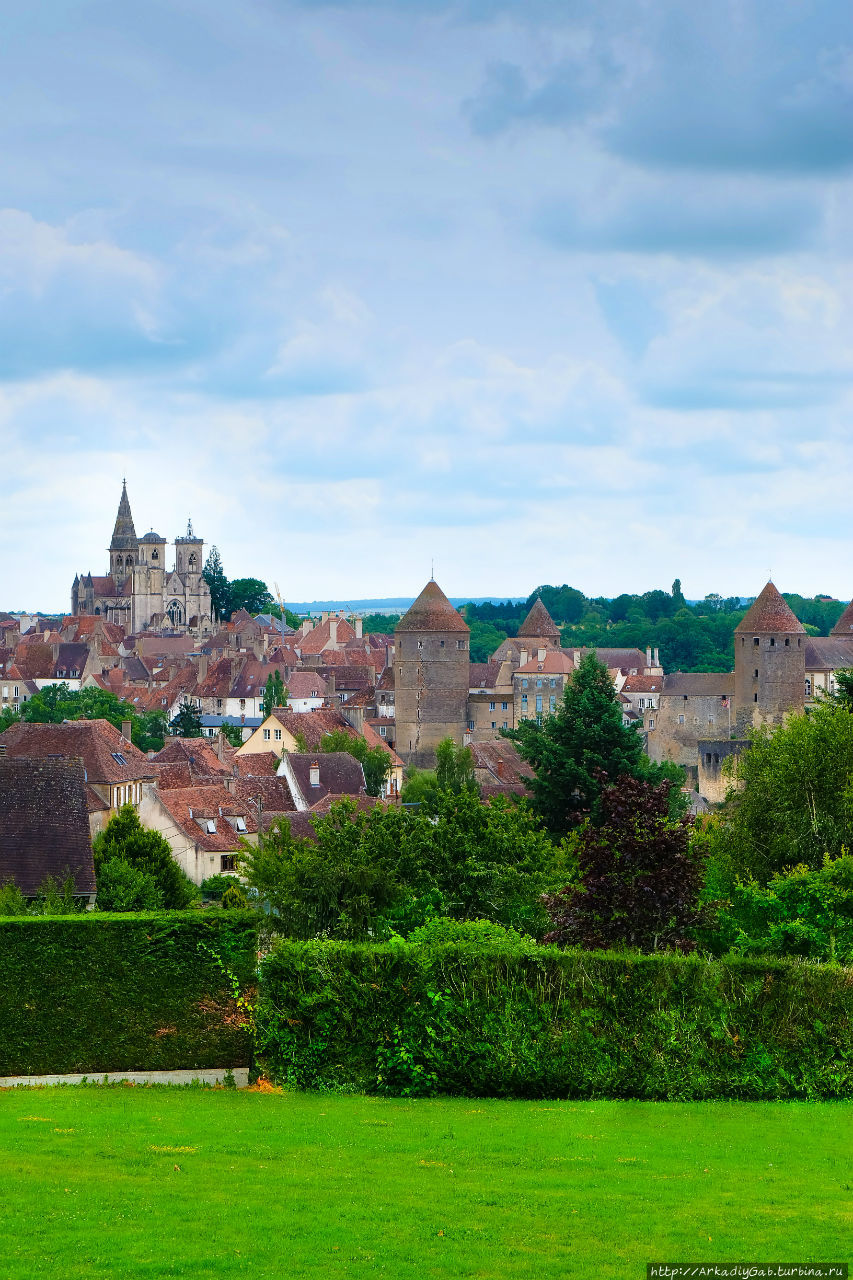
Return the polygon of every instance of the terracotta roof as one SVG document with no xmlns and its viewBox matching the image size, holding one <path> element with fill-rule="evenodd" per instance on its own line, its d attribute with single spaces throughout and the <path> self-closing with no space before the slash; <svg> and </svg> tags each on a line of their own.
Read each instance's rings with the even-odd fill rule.
<svg viewBox="0 0 853 1280">
<path fill-rule="evenodd" d="M 639 675 L 627 677 L 621 689 L 622 694 L 633 693 L 643 693 L 660 691 L 663 686 L 664 677 L 660 676 Z"/>
<path fill-rule="evenodd" d="M 402 632 L 447 632 L 469 634 L 470 630 L 461 615 L 453 607 L 442 590 L 434 580 L 430 580 L 412 605 L 400 620 L 395 628 L 395 634 Z"/>
<path fill-rule="evenodd" d="M 292 672 L 285 682 L 289 696 L 293 698 L 307 698 L 313 696 L 324 698 L 327 694 L 328 688 L 326 681 L 318 671 L 299 670 Z"/>
<path fill-rule="evenodd" d="M 219 760 L 215 751 L 201 738 L 187 739 L 173 738 L 151 760 L 160 767 L 159 785 L 161 789 L 196 786 L 218 781 L 224 776 L 230 776 L 232 771 L 231 764 Z"/>
<path fill-rule="evenodd" d="M 61 757 L 82 759 L 90 783 L 119 783 L 157 776 L 157 767 L 140 751 L 125 739 L 119 730 L 103 718 L 50 724 L 19 722 L 10 726 L 0 737 L 0 745 L 5 745 L 7 758 L 23 757 L 34 758 Z"/>
<path fill-rule="evenodd" d="M 257 814 L 255 806 L 247 804 L 245 799 L 232 795 L 221 783 L 187 788 L 174 788 L 158 792 L 159 801 L 169 814 L 175 824 L 184 834 L 201 848 L 210 852 L 230 852 L 237 850 L 241 835 L 227 818 L 244 818 L 247 833 L 257 833 Z M 208 820 L 213 823 L 215 830 L 207 831 Z"/>
<path fill-rule="evenodd" d="M 528 794 L 528 789 L 524 780 L 534 777 L 532 768 L 521 756 L 513 743 L 502 738 L 500 741 L 474 742 L 469 745 L 474 759 L 475 773 L 479 774 L 478 780 L 483 790 L 490 789 L 490 794 L 513 792 L 517 794 Z"/>
<path fill-rule="evenodd" d="M 541 599 L 537 597 L 526 618 L 519 628 L 518 637 L 553 638 L 558 644 L 560 632 L 558 628 Z"/>
<path fill-rule="evenodd" d="M 61 882 L 69 870 L 73 876 L 77 893 L 87 895 L 96 892 L 84 771 L 78 760 L 8 758 L 0 761 L 0 883 L 11 879 L 26 896 L 37 893 L 49 875 Z"/>
<path fill-rule="evenodd" d="M 343 618 L 330 618 L 316 626 L 301 639 L 297 641 L 297 646 L 303 654 L 317 654 L 324 651 L 331 643 L 331 623 L 337 620 L 336 639 L 336 644 L 345 644 L 356 639 L 354 628 Z"/>
<path fill-rule="evenodd" d="M 575 670 L 574 661 L 560 650 L 549 649 L 541 661 L 537 656 L 518 668 L 518 672 L 524 675 L 533 674 L 573 674 Z"/>
<path fill-rule="evenodd" d="M 746 633 L 778 633 L 805 634 L 805 630 L 773 583 L 768 582 L 735 630 L 735 634 Z"/>
<path fill-rule="evenodd" d="M 359 736 L 339 712 L 327 709 L 321 709 L 300 713 L 285 709 L 277 708 L 272 714 L 294 737 L 299 734 L 303 736 L 309 751 L 318 749 L 323 738 L 328 733 L 342 729 L 350 736 L 354 738 Z"/>
<path fill-rule="evenodd" d="M 595 655 L 596 659 L 610 670 L 629 670 L 634 667 L 639 671 L 644 670 L 646 663 L 646 657 L 645 653 L 636 648 L 584 647 L 579 650 L 581 657 L 591 652 Z M 574 650 L 563 650 L 571 654 Z"/>
<path fill-rule="evenodd" d="M 275 776 L 280 762 L 279 757 L 274 751 L 249 753 L 242 755 L 233 754 L 233 764 L 237 769 L 239 777 L 250 777 Z"/>
<path fill-rule="evenodd" d="M 364 691 L 371 687 L 375 678 L 375 673 L 373 667 L 363 666 L 346 666 L 328 667 L 324 665 L 318 669 L 328 681 L 334 678 L 336 691 L 351 692 Z"/>
<path fill-rule="evenodd" d="M 853 601 L 851 601 L 843 612 L 835 625 L 830 632 L 830 636 L 853 636 Z"/>
<path fill-rule="evenodd" d="M 362 736 L 370 748 L 380 746 L 388 753 L 391 758 L 392 767 L 403 767 L 403 762 L 385 738 L 381 737 L 370 722 L 366 721 L 362 727 Z M 395 721 L 387 717 L 380 718 L 391 725 Z"/>
</svg>

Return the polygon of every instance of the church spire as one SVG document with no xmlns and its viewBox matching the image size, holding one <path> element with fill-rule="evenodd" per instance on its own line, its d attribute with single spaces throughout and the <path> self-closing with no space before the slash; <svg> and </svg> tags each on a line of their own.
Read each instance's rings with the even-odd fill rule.
<svg viewBox="0 0 853 1280">
<path fill-rule="evenodd" d="M 137 539 L 126 487 L 126 480 L 123 479 L 123 487 L 109 551 L 116 551 L 137 550 Z"/>
</svg>

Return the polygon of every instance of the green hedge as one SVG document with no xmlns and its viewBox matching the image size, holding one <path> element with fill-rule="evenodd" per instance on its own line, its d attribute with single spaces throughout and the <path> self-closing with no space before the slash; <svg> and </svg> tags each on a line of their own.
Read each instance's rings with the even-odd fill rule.
<svg viewBox="0 0 853 1280">
<path fill-rule="evenodd" d="M 672 954 L 650 955 L 562 951 L 555 948 L 474 948 L 463 944 L 427 947 L 283 941 L 263 960 L 257 1013 L 259 1057 L 265 1069 L 286 1086 L 418 1095 L 444 1093 L 476 1096 L 677 1099 L 735 1098 L 746 1099 L 853 1097 L 853 970 L 791 961 L 735 957 L 715 962 Z"/>
<path fill-rule="evenodd" d="M 47 917 L 0 918 L 0 1075 L 183 1069 L 247 1065 L 253 1056 L 250 1029 L 240 1024 L 229 980 L 210 951 L 214 952 L 244 985 L 253 982 L 256 957 L 256 924 L 247 912 L 164 912 L 116 915 L 92 913 Z"/>
</svg>

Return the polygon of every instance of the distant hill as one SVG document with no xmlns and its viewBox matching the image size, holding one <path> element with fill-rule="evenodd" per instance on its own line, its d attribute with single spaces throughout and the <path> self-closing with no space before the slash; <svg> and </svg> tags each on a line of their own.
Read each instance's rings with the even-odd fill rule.
<svg viewBox="0 0 853 1280">
<path fill-rule="evenodd" d="M 360 613 L 386 612 L 391 613 L 402 613 L 413 604 L 415 597 L 401 597 L 397 598 L 337 600 L 317 600 L 309 602 L 286 602 L 288 608 L 295 613 L 304 614 L 326 611 L 336 611 Z M 527 597 L 498 596 L 486 597 L 466 597 L 449 597 L 453 606 L 460 606 L 470 602 L 477 604 L 491 603 L 502 604 L 508 599 L 514 603 L 523 602 Z"/>
</svg>

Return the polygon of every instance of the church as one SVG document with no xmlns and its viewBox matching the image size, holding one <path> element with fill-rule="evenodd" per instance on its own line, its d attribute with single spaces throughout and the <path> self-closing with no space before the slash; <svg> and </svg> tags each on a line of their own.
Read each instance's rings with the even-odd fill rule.
<svg viewBox="0 0 853 1280">
<path fill-rule="evenodd" d="M 190 521 L 185 536 L 175 538 L 175 568 L 166 570 L 166 540 L 152 530 L 138 539 L 124 482 L 109 551 L 109 573 L 105 576 L 93 576 L 90 572 L 75 577 L 71 593 L 72 614 L 98 615 L 123 627 L 128 634 L 164 629 L 200 635 L 210 633 L 213 624 L 210 590 L 202 575 L 204 542 L 194 534 Z"/>
</svg>

